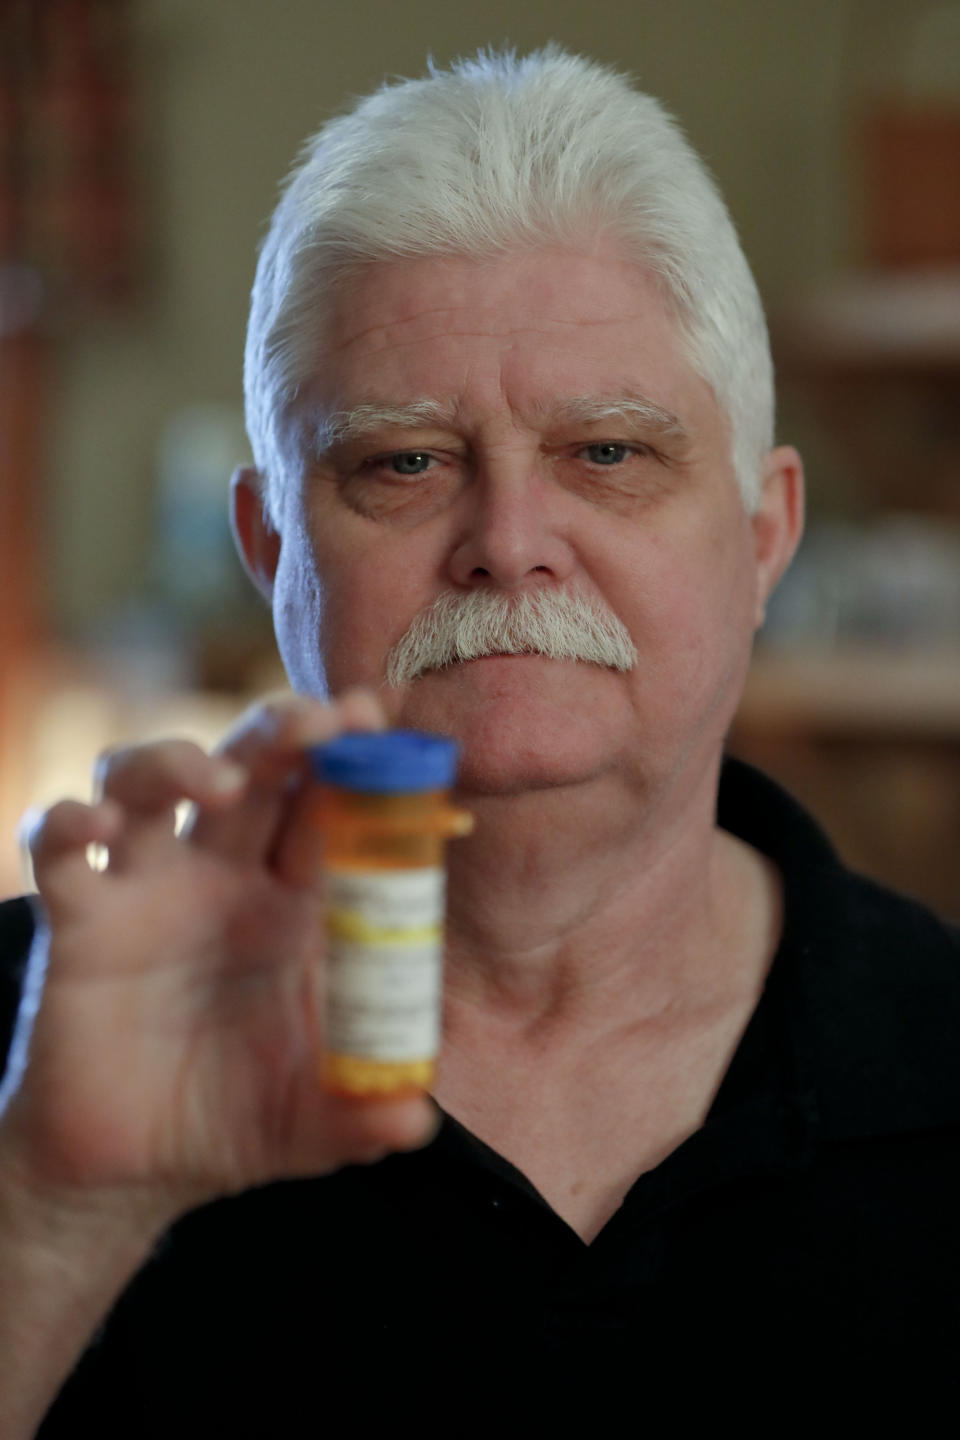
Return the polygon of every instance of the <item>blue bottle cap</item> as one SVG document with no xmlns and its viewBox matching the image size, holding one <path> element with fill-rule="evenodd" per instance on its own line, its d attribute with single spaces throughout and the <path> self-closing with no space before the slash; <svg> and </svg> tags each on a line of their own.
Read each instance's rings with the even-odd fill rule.
<svg viewBox="0 0 960 1440">
<path fill-rule="evenodd" d="M 447 789 L 452 785 L 455 776 L 459 747 L 457 742 L 447 737 L 407 730 L 380 732 L 348 732 L 329 742 L 308 748 L 308 753 L 315 778 L 354 791 L 369 793 L 400 793 Z"/>
</svg>

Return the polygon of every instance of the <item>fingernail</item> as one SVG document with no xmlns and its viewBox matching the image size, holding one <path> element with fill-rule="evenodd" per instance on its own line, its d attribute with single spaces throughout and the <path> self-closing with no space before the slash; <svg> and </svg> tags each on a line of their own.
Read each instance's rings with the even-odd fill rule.
<svg viewBox="0 0 960 1440">
<path fill-rule="evenodd" d="M 348 709 L 360 706 L 364 712 L 363 717 L 364 722 L 376 729 L 386 729 L 387 721 L 382 712 L 382 708 L 374 692 L 364 687 L 352 687 L 339 696 L 340 707 Z"/>
<path fill-rule="evenodd" d="M 247 772 L 241 767 L 229 762 L 221 762 L 214 774 L 212 780 L 212 789 L 218 793 L 228 793 L 238 789 L 247 781 Z"/>
</svg>

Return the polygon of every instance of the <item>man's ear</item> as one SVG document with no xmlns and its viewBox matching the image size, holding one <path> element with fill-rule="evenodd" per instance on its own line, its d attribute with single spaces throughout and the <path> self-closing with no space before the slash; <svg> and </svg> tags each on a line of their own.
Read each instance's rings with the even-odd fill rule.
<svg viewBox="0 0 960 1440">
<path fill-rule="evenodd" d="M 249 577 L 268 601 L 272 601 L 273 585 L 280 557 L 281 539 L 279 532 L 274 528 L 266 510 L 263 482 L 257 470 L 252 467 L 240 467 L 232 474 L 230 497 L 230 523 L 236 547 Z"/>
<path fill-rule="evenodd" d="M 792 446 L 779 446 L 770 451 L 764 463 L 762 496 L 758 507 L 751 517 L 755 543 L 757 584 L 755 624 L 758 628 L 763 623 L 767 601 L 787 568 L 799 544 L 804 529 L 804 476 L 802 458 Z"/>
</svg>

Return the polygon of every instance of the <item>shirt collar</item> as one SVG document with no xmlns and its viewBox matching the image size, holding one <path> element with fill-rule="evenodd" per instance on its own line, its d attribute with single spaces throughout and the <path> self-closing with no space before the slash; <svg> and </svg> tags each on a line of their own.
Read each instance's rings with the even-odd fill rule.
<svg viewBox="0 0 960 1440">
<path fill-rule="evenodd" d="M 791 1077 L 783 1089 L 824 1140 L 862 1138 L 955 1125 L 960 1110 L 960 1082 L 956 1038 L 960 1030 L 960 936 L 922 906 L 847 870 L 816 822 L 779 786 L 741 761 L 726 760 L 718 800 L 718 823 L 772 858 L 782 874 L 784 886 L 784 934 L 767 986 L 781 989 L 782 1042 L 790 1049 L 784 1060 Z"/>
</svg>

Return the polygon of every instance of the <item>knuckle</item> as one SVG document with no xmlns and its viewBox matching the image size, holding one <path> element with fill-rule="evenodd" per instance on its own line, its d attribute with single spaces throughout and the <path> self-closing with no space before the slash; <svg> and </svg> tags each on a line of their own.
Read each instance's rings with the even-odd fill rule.
<svg viewBox="0 0 960 1440">
<path fill-rule="evenodd" d="M 98 753 L 93 764 L 93 772 L 95 780 L 101 781 L 106 775 L 122 759 L 128 747 L 112 746 L 104 749 Z"/>
<path fill-rule="evenodd" d="M 78 817 L 85 813 L 87 808 L 79 802 L 71 800 L 62 800 L 47 808 L 32 807 L 25 812 L 19 823 L 18 834 L 21 844 L 35 857 L 54 846 L 61 845 L 69 840 L 76 828 Z"/>
<path fill-rule="evenodd" d="M 156 743 L 155 757 L 159 771 L 165 774 L 193 774 L 198 767 L 205 765 L 209 758 L 202 746 L 191 740 L 181 737 L 176 737 Z"/>
<path fill-rule="evenodd" d="M 94 793 L 97 797 L 113 794 L 118 786 L 122 786 L 136 762 L 137 751 L 136 747 L 125 745 L 116 745 L 104 749 L 97 755 L 92 769 Z"/>
<path fill-rule="evenodd" d="M 265 697 L 261 703 L 262 725 L 266 732 L 278 741 L 282 742 L 296 736 L 305 716 L 326 708 L 316 702 L 284 692 L 280 692 Z"/>
<path fill-rule="evenodd" d="M 113 747 L 98 755 L 94 770 L 96 792 L 102 796 L 132 803 L 138 800 L 149 801 L 161 796 L 171 787 L 188 780 L 195 770 L 198 759 L 205 757 L 202 748 L 194 742 L 183 739 L 165 739 L 137 745 Z"/>
<path fill-rule="evenodd" d="M 321 714 L 328 709 L 319 702 L 305 699 L 288 692 L 277 692 L 266 696 L 248 708 L 225 738 L 218 752 L 230 754 L 248 752 L 285 750 L 296 746 L 300 743 L 306 717 Z"/>
</svg>

